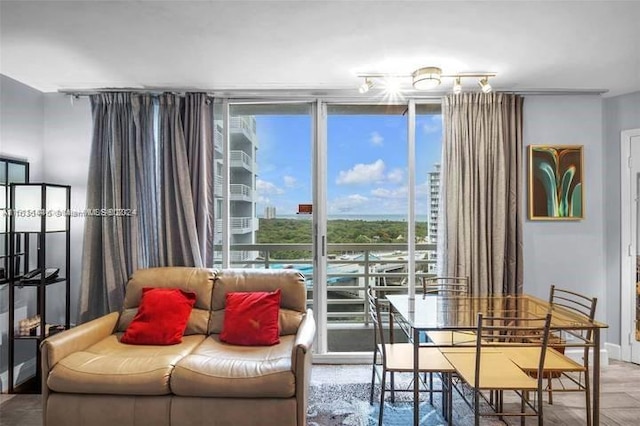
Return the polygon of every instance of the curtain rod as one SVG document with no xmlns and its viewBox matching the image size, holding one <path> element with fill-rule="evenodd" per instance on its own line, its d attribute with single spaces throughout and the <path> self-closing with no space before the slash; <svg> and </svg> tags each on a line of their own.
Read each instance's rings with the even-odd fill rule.
<svg viewBox="0 0 640 426">
<path fill-rule="evenodd" d="M 329 98 L 354 98 L 366 100 L 385 100 L 381 97 L 363 96 L 354 89 L 308 90 L 230 90 L 211 91 L 192 89 L 167 89 L 112 88 L 105 89 L 71 89 L 59 90 L 58 93 L 76 97 L 89 96 L 102 93 L 125 92 L 158 95 L 168 93 L 183 95 L 189 92 L 203 93 L 212 98 L 249 99 L 260 98 L 272 98 L 277 97 L 287 99 L 293 99 L 302 98 L 306 99 Z M 587 95 L 601 95 L 609 91 L 606 89 L 523 89 L 519 90 L 496 90 L 495 93 L 505 93 L 521 95 L 542 96 Z M 440 99 L 451 92 L 431 92 L 427 94 L 413 90 L 405 92 L 405 98 L 424 99 Z"/>
</svg>

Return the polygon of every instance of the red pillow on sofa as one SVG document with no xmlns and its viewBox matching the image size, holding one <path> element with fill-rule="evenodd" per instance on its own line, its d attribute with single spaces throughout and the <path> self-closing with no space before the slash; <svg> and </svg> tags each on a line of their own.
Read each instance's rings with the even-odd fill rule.
<svg viewBox="0 0 640 426">
<path fill-rule="evenodd" d="M 181 343 L 183 334 L 196 299 L 195 293 L 173 288 L 149 288 L 145 287 L 142 291 L 142 295 L 137 314 L 127 328 L 121 340 L 122 343 L 144 345 L 171 345 Z"/>
<path fill-rule="evenodd" d="M 273 292 L 231 292 L 226 294 L 226 302 L 223 328 L 220 334 L 220 340 L 231 344 L 249 346 L 269 346 L 279 343 L 279 312 L 281 295 L 280 288 Z"/>
</svg>

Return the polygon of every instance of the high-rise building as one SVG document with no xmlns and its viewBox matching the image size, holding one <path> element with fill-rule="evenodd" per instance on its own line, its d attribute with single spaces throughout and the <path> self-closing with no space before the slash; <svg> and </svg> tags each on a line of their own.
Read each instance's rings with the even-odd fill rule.
<svg viewBox="0 0 640 426">
<path fill-rule="evenodd" d="M 438 216 L 440 196 L 440 169 L 441 167 L 439 163 L 435 163 L 433 171 L 428 173 L 429 197 L 429 241 L 432 243 L 437 243 L 438 231 Z"/>
<path fill-rule="evenodd" d="M 256 206 L 257 196 L 256 191 L 257 169 L 256 157 L 258 146 L 258 140 L 256 132 L 256 120 L 254 116 L 231 116 L 230 121 L 230 162 L 229 166 L 230 182 L 229 194 L 230 198 L 230 244 L 255 244 L 259 224 L 256 212 Z M 215 244 L 222 244 L 222 204 L 223 144 L 222 121 L 216 121 L 214 137 L 215 155 L 215 166 L 214 211 L 216 220 L 214 235 Z M 231 251 L 231 262 L 241 262 L 247 260 L 254 260 L 258 255 L 258 251 Z M 216 253 L 218 259 L 221 253 Z"/>
<path fill-rule="evenodd" d="M 264 210 L 264 218 L 267 219 L 275 219 L 276 217 L 276 207 L 274 206 L 266 206 Z"/>
</svg>

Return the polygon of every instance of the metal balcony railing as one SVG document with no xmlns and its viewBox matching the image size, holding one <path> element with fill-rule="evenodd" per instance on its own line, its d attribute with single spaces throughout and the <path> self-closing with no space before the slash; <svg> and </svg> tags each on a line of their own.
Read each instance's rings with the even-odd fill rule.
<svg viewBox="0 0 640 426">
<path fill-rule="evenodd" d="M 366 299 L 366 287 L 372 286 L 381 293 L 407 293 L 408 267 L 407 245 L 398 243 L 381 243 L 379 244 L 328 244 L 327 285 L 328 321 L 332 323 L 347 324 L 369 324 L 369 314 Z M 292 268 L 300 270 L 305 276 L 307 287 L 307 306 L 312 307 L 314 290 L 313 271 L 312 244 L 231 244 L 231 267 L 268 268 Z M 436 244 L 416 244 L 416 288 L 420 288 L 422 278 L 434 276 Z M 288 254 L 291 258 L 281 258 Z"/>
<path fill-rule="evenodd" d="M 250 140 L 254 145 L 257 145 L 256 124 L 255 117 L 251 116 L 238 116 L 230 118 L 230 129 L 232 133 L 240 132 L 244 134 L 246 138 Z"/>
<path fill-rule="evenodd" d="M 247 185 L 241 184 L 230 184 L 230 192 L 231 200 L 253 201 L 254 193 L 253 189 Z"/>
<path fill-rule="evenodd" d="M 252 172 L 256 169 L 253 159 L 246 152 L 238 150 L 232 150 L 230 154 L 230 163 L 231 167 L 240 167 Z"/>
</svg>

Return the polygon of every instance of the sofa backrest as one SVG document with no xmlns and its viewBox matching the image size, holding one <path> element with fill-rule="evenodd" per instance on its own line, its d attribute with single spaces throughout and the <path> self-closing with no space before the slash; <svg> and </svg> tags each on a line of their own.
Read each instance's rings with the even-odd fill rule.
<svg viewBox="0 0 640 426">
<path fill-rule="evenodd" d="M 306 289 L 304 277 L 299 271 L 291 269 L 221 269 L 216 275 L 213 291 L 211 320 L 208 332 L 214 334 L 221 332 L 224 320 L 224 311 L 227 292 L 248 292 L 259 291 L 270 292 L 281 289 L 280 320 L 280 335 L 288 335 L 296 333 L 306 310 Z"/>
<path fill-rule="evenodd" d="M 125 331 L 137 312 L 144 287 L 178 288 L 187 291 L 194 292 L 196 296 L 196 301 L 187 324 L 184 334 L 186 335 L 207 333 L 210 316 L 213 284 L 215 276 L 215 271 L 202 268 L 184 267 L 162 267 L 156 268 L 140 269 L 133 273 L 126 286 L 125 298 L 123 304 L 123 310 L 120 316 L 117 331 Z"/>
</svg>

